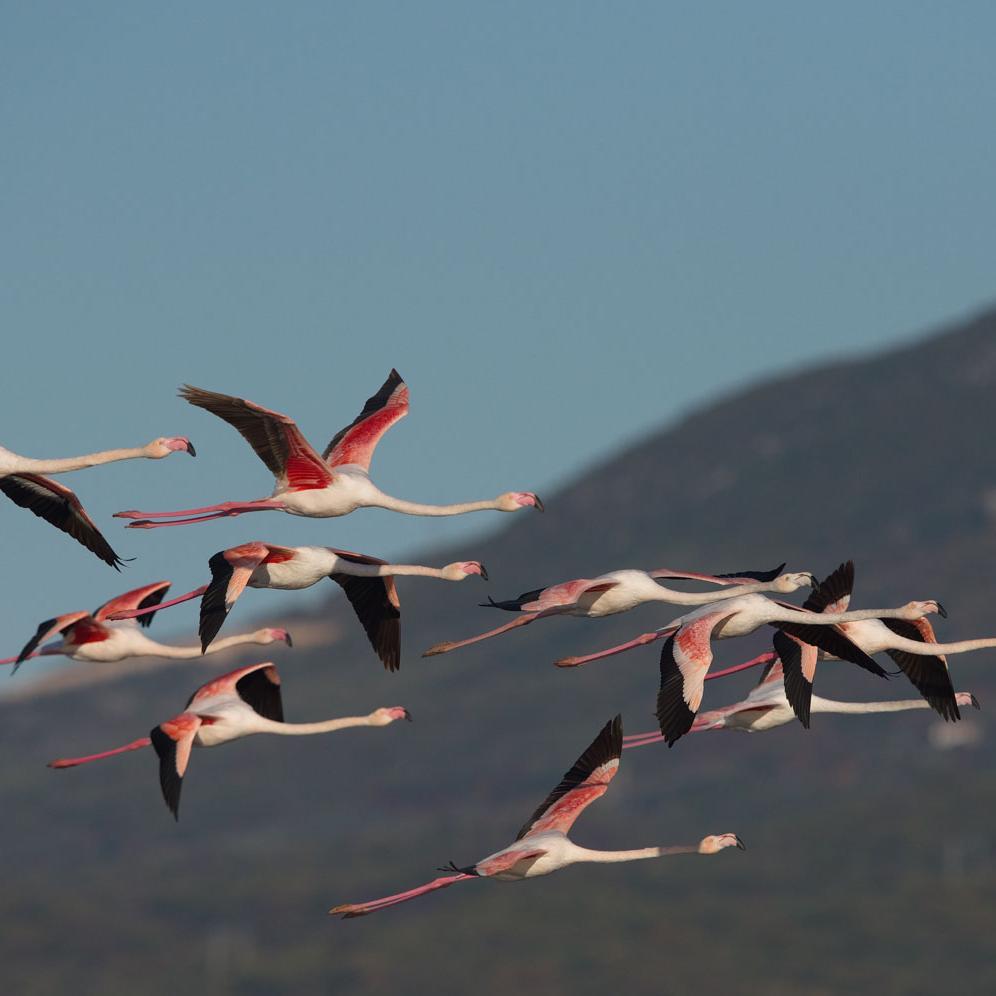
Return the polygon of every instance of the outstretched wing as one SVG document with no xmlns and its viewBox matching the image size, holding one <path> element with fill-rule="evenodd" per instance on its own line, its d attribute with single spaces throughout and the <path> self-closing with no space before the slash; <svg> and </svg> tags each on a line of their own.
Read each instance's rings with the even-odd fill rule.
<svg viewBox="0 0 996 996">
<path fill-rule="evenodd" d="M 327 487 L 333 480 L 330 470 L 302 434 L 293 419 L 280 413 L 269 410 L 244 399 L 185 385 L 179 390 L 179 395 L 190 403 L 218 416 L 234 427 L 247 441 L 279 482 L 296 490 L 302 490 Z"/>
<path fill-rule="evenodd" d="M 109 620 L 114 613 L 139 609 L 146 609 L 161 603 L 170 586 L 170 581 L 160 581 L 133 590 L 109 600 L 98 608 L 93 614 L 94 619 L 100 622 Z M 156 613 L 150 612 L 137 617 L 138 624 L 144 627 L 148 627 Z"/>
<path fill-rule="evenodd" d="M 35 474 L 15 474 L 0 477 L 0 490 L 19 506 L 25 508 L 72 537 L 107 564 L 117 569 L 124 564 L 99 531 L 72 490 L 49 478 Z"/>
<path fill-rule="evenodd" d="M 268 668 L 272 668 L 276 677 L 276 668 L 271 661 L 241 667 L 215 678 L 201 686 L 192 694 L 185 705 L 185 710 L 197 709 L 204 710 L 206 701 L 222 696 L 240 694 L 237 687 L 238 682 L 253 672 Z M 275 682 L 279 686 L 279 676 Z"/>
<path fill-rule="evenodd" d="M 622 749 L 622 717 L 618 715 L 605 725 L 594 740 L 520 830 L 515 839 L 520 840 L 532 834 L 553 830 L 567 833 L 582 811 L 605 792 L 617 770 Z"/>
<path fill-rule="evenodd" d="M 373 648 L 386 669 L 396 672 L 400 666 L 400 604 L 395 583 L 393 577 L 361 577 L 335 572 L 328 576 L 341 586 L 364 629 Z"/>
<path fill-rule="evenodd" d="M 940 655 L 919 655 L 903 650 L 890 650 L 886 651 L 933 709 L 947 721 L 955 721 L 961 718 L 945 657 Z M 921 643 L 937 643 L 932 626 L 926 618 L 913 621 L 894 619 L 881 619 L 882 623 L 899 636 Z"/>
<path fill-rule="evenodd" d="M 854 579 L 854 563 L 850 560 L 842 564 L 822 581 L 817 584 L 803 605 L 803 609 L 814 612 L 826 612 L 835 613 L 847 611 L 853 591 Z"/>
<path fill-rule="evenodd" d="M 780 575 L 786 564 L 782 563 L 779 567 L 768 571 L 746 571 L 715 575 L 690 572 L 675 571 L 668 568 L 661 568 L 648 572 L 652 578 L 662 580 L 696 580 L 726 586 L 734 584 L 746 584 L 752 582 L 769 582 L 774 580 Z"/>
<path fill-rule="evenodd" d="M 235 682 L 235 689 L 240 698 L 261 717 L 277 722 L 283 722 L 284 718 L 279 675 L 275 666 L 271 664 L 263 667 L 251 669 Z"/>
<path fill-rule="evenodd" d="M 334 436 L 322 455 L 328 466 L 334 467 L 345 464 L 358 465 L 368 470 L 374 451 L 380 440 L 390 427 L 407 415 L 409 408 L 409 390 L 396 370 L 392 369 L 387 379 L 378 391 L 367 400 L 361 412 L 353 422 Z"/>
<path fill-rule="evenodd" d="M 291 559 L 294 552 L 288 548 L 281 548 L 258 542 L 253 542 L 218 552 L 208 560 L 212 578 L 202 597 L 199 616 L 199 635 L 203 651 L 215 639 L 228 614 L 247 585 L 255 569 L 276 554 L 279 560 Z"/>
<path fill-rule="evenodd" d="M 785 694 L 796 716 L 807 730 L 810 726 L 811 704 L 812 693 L 818 656 L 818 648 L 782 630 L 777 630 L 773 638 L 773 646 L 778 655 L 784 677 Z"/>
<path fill-rule="evenodd" d="M 150 731 L 150 739 L 160 761 L 160 784 L 163 796 L 167 806 L 177 820 L 182 782 L 189 760 L 195 736 L 202 723 L 201 718 L 189 712 L 185 712 L 160 724 Z"/>
<path fill-rule="evenodd" d="M 42 643 L 59 634 L 63 634 L 79 621 L 88 617 L 90 613 L 83 611 L 67 614 L 44 621 L 39 625 L 35 633 L 22 649 L 15 662 L 14 674 L 17 669 Z"/>
</svg>

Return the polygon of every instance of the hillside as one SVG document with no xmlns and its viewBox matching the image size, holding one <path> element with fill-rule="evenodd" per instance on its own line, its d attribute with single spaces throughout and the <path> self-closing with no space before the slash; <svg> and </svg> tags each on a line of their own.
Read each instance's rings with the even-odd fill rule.
<svg viewBox="0 0 996 996">
<path fill-rule="evenodd" d="M 938 597 L 951 613 L 937 628 L 942 639 L 996 633 L 996 452 L 987 433 L 996 420 L 996 317 L 996 310 L 890 353 L 825 366 L 751 386 L 604 460 L 546 500 L 547 514 L 520 514 L 488 541 L 417 551 L 421 563 L 480 558 L 492 576 L 452 585 L 400 580 L 405 657 L 398 675 L 382 672 L 336 588 L 318 617 L 278 620 L 308 631 L 306 646 L 278 652 L 287 718 L 299 721 L 405 703 L 416 723 L 296 740 L 260 738 L 193 755 L 178 826 L 161 805 L 154 757 L 144 751 L 69 772 L 50 772 L 46 760 L 126 743 L 177 711 L 198 682 L 225 669 L 217 660 L 168 666 L 0 703 L 5 866 L 1 895 L 0 984 L 10 993 L 216 993 L 427 992 L 684 993 L 692 990 L 776 993 L 994 991 L 996 780 L 989 703 L 996 701 L 993 652 L 953 659 L 955 686 L 979 694 L 980 747 L 942 752 L 927 745 L 928 713 L 866 719 L 817 717 L 809 733 L 794 725 L 766 735 L 707 734 L 627 753 L 611 791 L 575 828 L 578 842 L 605 848 L 692 841 L 708 832 L 735 830 L 748 842 L 748 852 L 577 870 L 519 886 L 473 883 L 364 920 L 339 923 L 324 916 L 329 905 L 398 891 L 433 877 L 437 864 L 469 862 L 503 846 L 606 719 L 621 710 L 628 733 L 652 728 L 658 651 L 651 647 L 571 672 L 549 666 L 556 657 L 600 648 L 659 624 L 662 612 L 649 608 L 603 621 L 551 620 L 451 655 L 421 660 L 420 651 L 438 640 L 472 634 L 506 618 L 476 607 L 486 594 L 506 598 L 538 585 L 626 566 L 728 570 L 789 565 L 823 574 L 850 556 L 857 564 L 856 606 Z M 827 664 L 818 676 L 820 692 L 844 698 L 913 697 L 902 676 L 887 682 Z M 718 662 L 733 665 L 765 645 L 761 635 L 721 645 Z M 740 676 L 706 688 L 709 706 L 736 699 L 753 679 Z M 250 537 L 279 540 L 279 522 L 247 523 Z M 265 594 L 248 593 L 241 618 L 265 609 Z"/>
</svg>

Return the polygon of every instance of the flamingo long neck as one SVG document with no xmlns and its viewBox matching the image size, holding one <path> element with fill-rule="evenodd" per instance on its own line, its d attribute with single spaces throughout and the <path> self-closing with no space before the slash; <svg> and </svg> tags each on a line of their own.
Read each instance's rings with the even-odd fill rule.
<svg viewBox="0 0 996 996">
<path fill-rule="evenodd" d="M 771 591 L 775 590 L 772 582 L 754 582 L 746 584 L 737 585 L 710 592 L 683 592 L 659 586 L 659 593 L 652 600 L 678 605 L 702 605 L 734 598 L 750 593 Z"/>
<path fill-rule="evenodd" d="M 443 569 L 416 565 L 390 564 L 363 564 L 348 562 L 348 571 L 342 571 L 354 576 L 367 577 L 418 576 L 441 578 L 445 577 Z"/>
<path fill-rule="evenodd" d="M 823 699 L 813 695 L 811 702 L 811 711 L 828 713 L 851 714 L 862 714 L 896 712 L 930 708 L 929 703 L 923 699 L 874 702 L 847 702 Z"/>
<path fill-rule="evenodd" d="M 19 457 L 19 469 L 24 472 L 44 474 L 57 474 L 124 460 L 146 457 L 147 453 L 143 447 L 108 450 L 69 458 L 39 459 Z"/>
<path fill-rule="evenodd" d="M 640 849 L 612 851 L 593 850 L 585 848 L 577 848 L 574 853 L 574 861 L 605 863 L 613 863 L 662 857 L 674 854 L 698 852 L 698 845 L 679 845 L 667 847 L 649 847 Z"/>
<path fill-rule="evenodd" d="M 396 498 L 378 491 L 376 497 L 367 504 L 406 514 L 425 516 L 450 516 L 485 510 L 498 510 L 499 506 L 495 499 L 443 505 L 424 504 Z"/>
<path fill-rule="evenodd" d="M 233 647 L 248 644 L 261 644 L 270 642 L 264 635 L 264 631 L 257 631 L 252 633 L 229 636 L 213 641 L 206 650 L 202 651 L 201 646 L 174 646 L 162 644 L 149 640 L 144 641 L 144 648 L 140 651 L 145 655 L 177 660 L 195 659 L 203 656 L 217 653 Z"/>
<path fill-rule="evenodd" d="M 982 638 L 949 643 L 923 643 L 902 638 L 896 638 L 889 644 L 896 649 L 904 649 L 912 653 L 920 655 L 945 654 L 950 653 L 954 654 L 979 649 L 996 647 L 996 638 Z"/>
<path fill-rule="evenodd" d="M 874 609 L 858 610 L 839 613 L 817 613 L 804 610 L 786 610 L 791 614 L 779 615 L 775 621 L 823 624 L 834 624 L 861 621 L 871 619 L 896 618 L 901 619 L 906 617 L 902 608 L 892 608 L 888 609 Z"/>
<path fill-rule="evenodd" d="M 358 717 L 348 717 L 310 723 L 286 723 L 258 718 L 259 731 L 278 735 L 293 736 L 319 734 L 352 727 L 375 725 L 371 715 Z"/>
</svg>

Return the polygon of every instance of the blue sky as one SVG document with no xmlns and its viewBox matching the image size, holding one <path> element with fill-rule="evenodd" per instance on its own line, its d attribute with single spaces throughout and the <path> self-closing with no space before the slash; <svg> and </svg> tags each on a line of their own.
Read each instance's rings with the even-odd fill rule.
<svg viewBox="0 0 996 996">
<path fill-rule="evenodd" d="M 179 530 L 126 534 L 109 514 L 124 507 L 168 508 L 268 494 L 269 474 L 231 429 L 174 397 L 181 382 L 246 396 L 292 415 L 321 447 L 396 365 L 412 389 L 412 415 L 382 443 L 373 470 L 385 491 L 428 502 L 488 497 L 510 488 L 545 491 L 605 451 L 748 379 L 846 352 L 884 346 L 992 301 L 996 234 L 996 78 L 991 70 L 996 8 L 989 4 L 387 4 L 136 3 L 8 5 L 0 35 L 0 309 L 4 332 L 0 443 L 38 457 L 142 443 L 159 434 L 189 434 L 202 455 L 91 470 L 67 477 L 121 555 L 139 557 L 122 578 L 26 512 L 0 505 L 6 580 L 0 611 L 1 652 L 15 652 L 40 620 L 165 576 L 183 591 L 202 580 L 208 554 L 246 539 L 323 543 L 394 556 L 435 541 L 466 536 L 506 521 L 496 514 L 430 522 L 368 511 L 339 520 L 309 521 L 271 514 Z M 193 623 L 193 612 L 155 628 L 168 634 Z"/>
</svg>

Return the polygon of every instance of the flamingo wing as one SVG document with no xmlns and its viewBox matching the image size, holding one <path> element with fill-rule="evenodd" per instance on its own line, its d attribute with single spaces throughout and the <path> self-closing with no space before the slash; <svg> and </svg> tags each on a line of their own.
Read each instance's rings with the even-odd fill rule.
<svg viewBox="0 0 996 996">
<path fill-rule="evenodd" d="M 248 584 L 255 569 L 265 562 L 275 550 L 294 554 L 289 548 L 276 548 L 260 542 L 253 542 L 218 552 L 208 560 L 212 578 L 202 597 L 199 618 L 199 636 L 204 651 L 214 640 L 233 606 Z"/>
<path fill-rule="evenodd" d="M 838 613 L 847 611 L 853 591 L 854 579 L 854 563 L 850 560 L 841 564 L 837 569 L 816 585 L 803 605 L 806 611 Z"/>
<path fill-rule="evenodd" d="M 359 577 L 334 571 L 329 577 L 341 586 L 364 629 L 371 645 L 386 669 L 396 672 L 400 666 L 400 603 L 393 577 Z"/>
<path fill-rule="evenodd" d="M 258 668 L 251 669 L 235 682 L 235 689 L 240 698 L 261 717 L 277 722 L 283 722 L 284 718 L 279 675 L 274 664 Z"/>
<path fill-rule="evenodd" d="M 117 612 L 149 608 L 160 604 L 170 587 L 170 581 L 160 581 L 133 590 L 113 598 L 102 605 L 93 613 L 93 618 L 99 622 L 107 621 Z M 137 617 L 138 624 L 144 627 L 148 627 L 156 613 L 150 612 Z"/>
<path fill-rule="evenodd" d="M 111 567 L 119 569 L 125 563 L 113 550 L 92 521 L 76 494 L 69 488 L 49 478 L 35 474 L 12 474 L 0 478 L 0 490 L 16 504 L 26 509 L 72 537 Z"/>
<path fill-rule="evenodd" d="M 818 656 L 818 647 L 805 642 L 785 631 L 779 630 L 774 634 L 773 645 L 783 670 L 785 694 L 796 716 L 807 730 L 810 726 L 811 700 Z"/>
<path fill-rule="evenodd" d="M 618 768 L 623 739 L 621 715 L 617 715 L 605 725 L 593 741 L 519 831 L 515 839 L 519 840 L 544 831 L 555 830 L 566 833 L 586 807 L 604 794 Z M 521 860 L 522 854 L 515 860 Z"/>
<path fill-rule="evenodd" d="M 189 710 L 193 707 L 204 709 L 206 702 L 220 696 L 240 695 L 237 686 L 238 682 L 246 676 L 255 671 L 268 668 L 275 668 L 271 662 L 264 662 L 238 668 L 215 678 L 201 686 L 192 694 L 185 705 L 185 710 Z"/>
<path fill-rule="evenodd" d="M 78 622 L 88 617 L 89 613 L 85 611 L 79 611 L 43 621 L 37 628 L 35 633 L 22 649 L 16 660 L 14 672 L 42 643 L 59 634 L 63 634 Z"/>
<path fill-rule="evenodd" d="M 247 441 L 278 481 L 294 490 L 302 490 L 327 487 L 333 482 L 333 475 L 290 417 L 264 408 L 244 399 L 185 385 L 179 390 L 179 395 L 190 403 L 212 413 L 232 425 Z"/>
<path fill-rule="evenodd" d="M 478 863 L 473 867 L 475 874 L 486 877 L 493 876 L 511 870 L 522 861 L 536 859 L 548 853 L 547 849 L 529 847 L 525 847 L 501 852 Z"/>
<path fill-rule="evenodd" d="M 150 739 L 160 761 L 160 784 L 164 800 L 177 821 L 182 782 L 189 760 L 195 736 L 202 723 L 201 717 L 189 712 L 185 712 L 154 727 L 150 732 Z"/>
<path fill-rule="evenodd" d="M 357 465 L 368 470 L 375 449 L 383 435 L 397 422 L 409 413 L 409 389 L 396 370 L 392 369 L 387 379 L 377 392 L 367 400 L 361 412 L 351 424 L 336 434 L 326 448 L 322 455 L 328 466 L 333 468 L 344 464 Z"/>
<path fill-rule="evenodd" d="M 774 580 L 780 575 L 786 564 L 782 563 L 779 567 L 768 571 L 745 571 L 726 574 L 712 575 L 690 572 L 675 571 L 668 568 L 662 568 L 648 572 L 652 578 L 662 580 L 695 580 L 727 586 L 733 584 L 746 584 L 752 582 L 769 582 Z"/>
<path fill-rule="evenodd" d="M 886 653 L 900 668 L 932 708 L 947 721 L 955 721 L 961 718 L 953 686 L 951 682 L 946 659 L 943 655 L 918 655 L 905 650 L 886 649 Z M 881 619 L 882 623 L 899 636 L 919 643 L 937 643 L 932 625 L 923 618 L 915 621 L 896 619 Z"/>
</svg>

